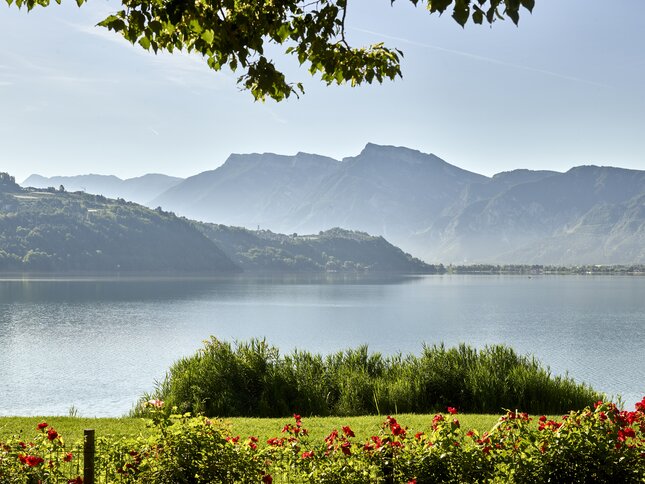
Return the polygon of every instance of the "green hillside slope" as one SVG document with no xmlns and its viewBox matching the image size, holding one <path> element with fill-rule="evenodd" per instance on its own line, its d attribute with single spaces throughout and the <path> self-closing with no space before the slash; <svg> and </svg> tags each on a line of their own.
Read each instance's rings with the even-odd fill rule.
<svg viewBox="0 0 645 484">
<path fill-rule="evenodd" d="M 217 247 L 187 221 L 169 213 L 151 210 L 133 203 L 78 192 L 72 193 L 50 190 L 21 189 L 6 183 L 0 186 L 0 271 L 57 272 L 85 272 L 89 271 L 124 272 L 174 272 L 225 273 L 239 271 L 235 264 Z"/>
</svg>

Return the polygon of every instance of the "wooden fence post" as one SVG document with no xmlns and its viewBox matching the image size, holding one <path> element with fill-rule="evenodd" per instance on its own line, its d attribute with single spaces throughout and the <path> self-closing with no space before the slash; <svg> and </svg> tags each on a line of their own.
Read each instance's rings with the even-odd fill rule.
<svg viewBox="0 0 645 484">
<path fill-rule="evenodd" d="M 83 481 L 84 484 L 95 484 L 95 431 L 92 429 L 84 429 L 84 447 L 83 452 L 84 458 Z"/>
<path fill-rule="evenodd" d="M 394 461 L 393 463 L 394 456 L 394 452 L 391 447 L 386 450 L 385 456 L 386 460 L 383 467 L 384 483 L 387 484 L 394 484 Z"/>
</svg>

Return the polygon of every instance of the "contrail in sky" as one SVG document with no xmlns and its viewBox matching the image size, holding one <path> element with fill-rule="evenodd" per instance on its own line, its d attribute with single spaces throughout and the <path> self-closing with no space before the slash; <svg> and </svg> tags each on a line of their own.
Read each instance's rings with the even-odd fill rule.
<svg viewBox="0 0 645 484">
<path fill-rule="evenodd" d="M 608 88 L 609 86 L 597 82 L 571 76 L 564 75 L 556 72 L 551 71 L 508 62 L 493 58 L 474 54 L 466 52 L 437 46 L 430 44 L 423 43 L 399 37 L 392 36 L 369 30 L 357 28 L 350 28 L 352 30 L 377 36 L 437 51 L 456 55 L 484 62 L 495 64 L 502 66 L 515 68 L 537 73 L 570 81 L 582 83 L 598 87 Z"/>
</svg>

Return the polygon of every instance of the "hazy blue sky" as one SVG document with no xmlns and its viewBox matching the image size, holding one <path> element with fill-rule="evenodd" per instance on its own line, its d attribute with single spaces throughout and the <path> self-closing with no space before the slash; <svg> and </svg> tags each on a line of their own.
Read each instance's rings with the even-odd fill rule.
<svg viewBox="0 0 645 484">
<path fill-rule="evenodd" d="M 524 15 L 518 28 L 504 21 L 491 28 L 472 25 L 463 30 L 447 16 L 440 18 L 401 0 L 390 7 L 390 0 L 350 0 L 347 24 L 354 45 L 383 41 L 404 51 L 403 80 L 365 87 L 326 87 L 289 59 L 281 61 L 294 81 L 304 81 L 307 93 L 299 100 L 259 103 L 235 86 L 235 73 L 210 71 L 198 57 L 183 55 L 153 55 L 94 25 L 119 5 L 111 2 L 92 0 L 80 9 L 71 1 L 30 12 L 7 7 L 3 0 L 0 11 L 0 171 L 9 171 L 20 181 L 32 173 L 51 175 L 101 173 L 129 177 L 155 171 L 184 177 L 219 166 L 231 152 L 314 152 L 338 158 L 357 154 L 366 142 L 400 145 L 431 152 L 460 167 L 488 175 L 514 168 L 565 170 L 579 164 L 600 164 L 645 169 L 645 0 L 537 0 L 534 15 Z"/>
</svg>

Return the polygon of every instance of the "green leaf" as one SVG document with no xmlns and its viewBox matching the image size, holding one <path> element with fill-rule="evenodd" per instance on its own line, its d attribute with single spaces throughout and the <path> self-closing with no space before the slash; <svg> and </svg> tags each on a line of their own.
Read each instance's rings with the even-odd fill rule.
<svg viewBox="0 0 645 484">
<path fill-rule="evenodd" d="M 463 27 L 464 27 L 469 18 L 470 10 L 467 3 L 458 1 L 457 2 L 453 11 L 453 16 L 452 14 L 453 19 Z"/>
<path fill-rule="evenodd" d="M 519 22 L 519 14 L 517 11 L 513 10 L 510 10 L 505 13 L 511 18 L 511 19 L 516 26 Z"/>
<path fill-rule="evenodd" d="M 203 29 L 199 21 L 195 19 L 194 19 L 189 22 L 189 26 L 192 31 L 198 34 L 200 34 L 203 30 Z"/>
<path fill-rule="evenodd" d="M 138 42 L 145 50 L 149 50 L 150 48 L 150 41 L 147 37 L 143 36 L 145 37 L 141 37 Z"/>
<path fill-rule="evenodd" d="M 144 30 L 146 17 L 145 19 L 144 14 L 137 10 L 132 10 L 130 13 L 130 28 L 135 27 L 137 32 L 140 32 Z M 134 21 L 134 26 L 133 24 Z"/>
<path fill-rule="evenodd" d="M 443 13 L 448 7 L 452 2 L 452 0 L 428 0 L 427 7 L 430 12 L 436 12 Z"/>
<path fill-rule="evenodd" d="M 491 6 L 486 13 L 486 18 L 488 23 L 492 24 L 494 21 L 497 14 L 496 10 L 495 8 Z"/>
<path fill-rule="evenodd" d="M 97 24 L 99 26 L 105 27 L 116 32 L 120 32 L 126 29 L 126 23 L 120 18 L 114 15 L 112 15 Z"/>
<path fill-rule="evenodd" d="M 208 44 L 212 44 L 215 36 L 214 31 L 210 29 L 206 29 L 201 35 L 201 39 L 208 43 Z"/>
<path fill-rule="evenodd" d="M 288 24 L 282 24 L 277 31 L 277 35 L 281 40 L 281 42 L 283 42 L 289 37 L 291 33 L 291 29 L 290 29 Z"/>
<path fill-rule="evenodd" d="M 163 25 L 160 21 L 156 20 L 152 20 L 152 21 L 148 23 L 148 26 L 151 31 L 158 35 L 162 32 Z"/>
</svg>

